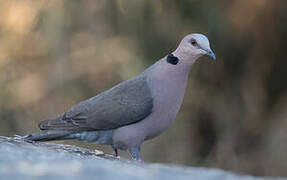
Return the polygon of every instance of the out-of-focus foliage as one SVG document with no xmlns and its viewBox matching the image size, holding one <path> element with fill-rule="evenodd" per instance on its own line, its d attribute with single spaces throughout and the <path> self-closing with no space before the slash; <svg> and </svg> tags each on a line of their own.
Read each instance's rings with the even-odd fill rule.
<svg viewBox="0 0 287 180">
<path fill-rule="evenodd" d="M 147 161 L 165 162 L 201 166 L 215 167 L 257 175 L 287 175 L 287 85 L 286 81 L 287 73 L 286 49 L 287 45 L 287 1 L 255 0 L 208 0 L 96 0 L 0 0 L 0 131 L 1 135 L 26 134 L 37 130 L 37 123 L 44 119 L 57 116 L 75 104 L 143 71 L 147 67 L 160 58 L 175 49 L 182 37 L 191 32 L 200 32 L 206 34 L 209 38 L 213 49 L 217 55 L 217 62 L 212 62 L 209 58 L 203 57 L 194 66 L 190 74 L 190 79 L 183 106 L 175 122 L 169 130 L 159 137 L 143 145 L 143 158 Z"/>
</svg>

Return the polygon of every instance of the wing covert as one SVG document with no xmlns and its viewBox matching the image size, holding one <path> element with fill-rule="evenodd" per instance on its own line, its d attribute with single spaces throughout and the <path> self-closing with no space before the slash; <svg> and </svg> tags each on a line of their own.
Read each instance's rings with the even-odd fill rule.
<svg viewBox="0 0 287 180">
<path fill-rule="evenodd" d="M 153 100 L 152 95 L 149 88 L 146 77 L 142 76 L 139 76 L 132 79 L 123 82 L 108 90 L 103 92 L 96 96 L 81 102 L 73 107 L 68 111 L 64 114 L 62 120 L 71 123 L 75 125 L 75 127 L 98 129 L 112 129 L 138 122 L 148 116 L 152 112 L 153 104 Z"/>
</svg>

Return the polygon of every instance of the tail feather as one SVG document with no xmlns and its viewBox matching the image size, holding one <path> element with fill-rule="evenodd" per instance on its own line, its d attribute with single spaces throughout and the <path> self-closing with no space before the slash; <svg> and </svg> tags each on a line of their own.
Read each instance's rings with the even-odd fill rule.
<svg viewBox="0 0 287 180">
<path fill-rule="evenodd" d="M 71 130 L 75 129 L 75 126 L 72 124 L 64 121 L 59 118 L 54 118 L 56 119 L 51 119 L 45 120 L 39 123 L 39 125 L 38 125 L 41 130 Z"/>
<path fill-rule="evenodd" d="M 29 141 L 45 141 L 60 140 L 67 139 L 66 137 L 72 132 L 67 131 L 53 130 L 45 130 L 38 133 L 32 134 L 31 134 L 25 137 L 24 140 Z"/>
<path fill-rule="evenodd" d="M 39 125 L 38 125 L 41 130 L 56 130 L 71 131 L 75 131 L 92 130 L 92 128 L 85 126 L 81 126 L 83 125 L 78 122 L 76 123 L 72 121 L 66 121 L 62 120 L 62 116 L 59 117 L 54 119 L 51 119 L 45 120 L 39 123 Z"/>
</svg>

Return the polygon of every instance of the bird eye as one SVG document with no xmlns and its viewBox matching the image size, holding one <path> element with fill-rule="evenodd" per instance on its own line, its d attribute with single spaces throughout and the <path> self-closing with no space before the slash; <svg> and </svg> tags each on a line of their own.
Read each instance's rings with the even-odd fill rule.
<svg viewBox="0 0 287 180">
<path fill-rule="evenodd" d="M 191 39 L 191 41 L 190 41 L 193 46 L 197 46 L 198 45 L 196 40 L 195 39 Z"/>
</svg>

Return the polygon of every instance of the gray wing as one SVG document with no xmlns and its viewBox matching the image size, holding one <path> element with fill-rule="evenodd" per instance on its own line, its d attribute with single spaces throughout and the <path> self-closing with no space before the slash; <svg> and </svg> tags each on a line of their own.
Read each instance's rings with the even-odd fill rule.
<svg viewBox="0 0 287 180">
<path fill-rule="evenodd" d="M 139 76 L 132 79 L 125 81 L 110 89 L 96 96 L 81 102 L 73 107 L 59 118 L 44 121 L 38 126 L 42 129 L 49 129 L 78 130 L 100 130 L 113 129 L 130 124 L 135 123 L 143 119 L 149 115 L 152 111 L 153 105 L 153 99 L 145 76 Z"/>
</svg>

